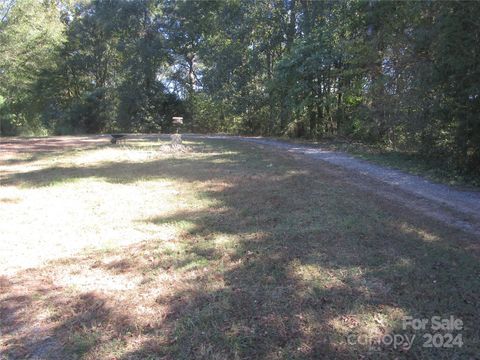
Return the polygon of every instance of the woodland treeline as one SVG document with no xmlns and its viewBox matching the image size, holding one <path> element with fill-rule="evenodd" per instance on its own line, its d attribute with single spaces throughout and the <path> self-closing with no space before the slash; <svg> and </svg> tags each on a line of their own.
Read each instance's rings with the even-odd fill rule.
<svg viewBox="0 0 480 360">
<path fill-rule="evenodd" d="M 185 116 L 185 131 L 272 135 L 317 138 L 336 136 L 419 153 L 426 157 L 439 159 L 467 173 L 478 173 L 480 168 L 480 1 L 396 1 L 229 0 L 221 1 L 117 0 L 92 1 L 53 0 L 4 0 L 0 6 L 0 110 L 2 134 L 61 134 L 123 131 L 134 132 L 171 131 L 171 116 Z"/>
</svg>

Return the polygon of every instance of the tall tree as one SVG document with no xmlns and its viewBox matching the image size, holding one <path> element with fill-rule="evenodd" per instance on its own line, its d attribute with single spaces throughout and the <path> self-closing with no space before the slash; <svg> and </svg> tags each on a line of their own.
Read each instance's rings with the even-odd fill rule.
<svg viewBox="0 0 480 360">
<path fill-rule="evenodd" d="M 37 113 L 30 111 L 36 95 L 33 91 L 36 82 L 42 73 L 55 67 L 58 47 L 64 42 L 64 24 L 61 20 L 61 10 L 55 1 L 18 0 L 17 1 L 5 2 L 2 11 L 0 26 L 0 121 L 2 133 L 9 133 L 15 131 L 15 128 L 22 128 L 26 131 L 33 131 L 42 127 Z"/>
</svg>

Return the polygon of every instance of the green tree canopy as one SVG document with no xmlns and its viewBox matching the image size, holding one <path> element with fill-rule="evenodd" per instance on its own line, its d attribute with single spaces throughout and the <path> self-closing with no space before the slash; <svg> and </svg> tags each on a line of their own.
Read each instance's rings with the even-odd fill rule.
<svg viewBox="0 0 480 360">
<path fill-rule="evenodd" d="M 223 131 L 235 133 L 311 137 L 340 136 L 389 147 L 419 152 L 426 156 L 443 160 L 465 172 L 478 173 L 480 168 L 480 46 L 480 3 L 473 1 L 443 1 L 439 2 L 395 1 L 232 0 L 222 1 L 151 0 L 9 0 L 0 4 L 0 112 L 2 133 L 9 134 L 42 131 L 49 133 L 124 131 L 170 131 L 172 116 L 183 115 L 191 131 Z"/>
</svg>

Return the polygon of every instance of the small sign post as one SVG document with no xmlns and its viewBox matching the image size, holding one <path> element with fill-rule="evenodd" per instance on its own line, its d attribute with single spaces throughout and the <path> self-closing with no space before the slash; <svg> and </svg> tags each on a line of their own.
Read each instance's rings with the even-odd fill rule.
<svg viewBox="0 0 480 360">
<path fill-rule="evenodd" d="M 174 125 L 176 127 L 176 131 L 178 134 L 179 128 L 182 124 L 183 126 L 183 117 L 172 117 L 173 121 L 173 127 Z"/>
<path fill-rule="evenodd" d="M 171 135 L 171 143 L 172 147 L 177 148 L 182 145 L 182 139 L 180 134 L 179 133 L 179 128 L 182 124 L 183 126 L 183 117 L 172 117 L 173 123 L 172 121 L 173 127 L 174 125 L 176 129 L 176 133 Z"/>
</svg>

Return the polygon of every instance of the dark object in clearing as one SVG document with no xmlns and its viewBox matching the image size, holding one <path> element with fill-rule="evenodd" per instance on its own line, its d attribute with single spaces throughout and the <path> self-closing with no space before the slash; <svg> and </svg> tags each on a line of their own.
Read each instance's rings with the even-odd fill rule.
<svg viewBox="0 0 480 360">
<path fill-rule="evenodd" d="M 116 144 L 118 140 L 124 139 L 127 136 L 123 134 L 111 134 L 110 136 L 112 137 L 111 142 L 112 144 Z"/>
</svg>

